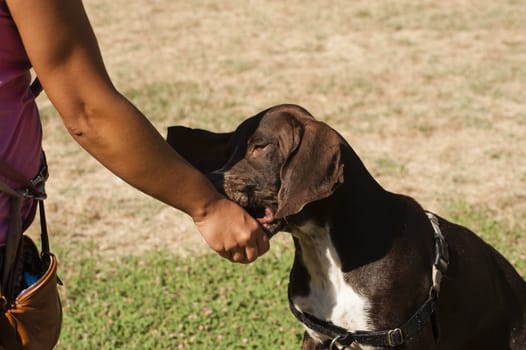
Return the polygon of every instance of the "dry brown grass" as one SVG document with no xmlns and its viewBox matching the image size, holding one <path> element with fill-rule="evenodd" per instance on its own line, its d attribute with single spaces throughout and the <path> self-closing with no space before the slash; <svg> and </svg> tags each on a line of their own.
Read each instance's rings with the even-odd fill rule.
<svg viewBox="0 0 526 350">
<path fill-rule="evenodd" d="M 344 135 L 379 181 L 390 190 L 411 195 L 428 208 L 447 215 L 458 202 L 481 210 L 510 226 L 526 231 L 526 8 L 522 0 L 494 1 L 353 1 L 309 2 L 299 1 L 187 1 L 87 0 L 86 6 L 99 40 L 108 69 L 119 89 L 128 96 L 147 114 L 162 133 L 168 125 L 181 124 L 230 131 L 244 118 L 272 105 L 285 102 L 301 104 Z M 130 253 L 163 246 L 175 249 L 203 248 L 202 242 L 188 218 L 132 190 L 91 160 L 65 133 L 42 97 L 40 102 L 45 116 L 46 145 L 53 177 L 49 184 L 51 221 L 59 237 L 72 243 L 95 240 L 102 250 Z M 526 250 L 525 233 L 516 243 L 518 250 Z"/>
</svg>

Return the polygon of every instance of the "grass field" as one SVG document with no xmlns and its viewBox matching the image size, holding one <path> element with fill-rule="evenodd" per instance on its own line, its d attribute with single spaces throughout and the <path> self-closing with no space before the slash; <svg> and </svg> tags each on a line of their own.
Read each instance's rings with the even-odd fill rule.
<svg viewBox="0 0 526 350">
<path fill-rule="evenodd" d="M 468 226 L 496 247 L 526 276 L 526 26 L 526 4 L 521 0 L 489 1 L 348 1 L 314 2 L 248 1 L 86 0 L 86 5 L 109 71 L 117 87 L 149 117 L 161 133 L 174 124 L 225 131 L 234 129 L 241 120 L 277 103 L 298 103 L 339 131 L 355 149 L 374 176 L 386 189 L 411 195 L 426 208 Z M 293 251 L 288 238 L 281 234 L 273 244 L 269 254 L 248 267 L 230 264 L 209 252 L 188 217 L 131 189 L 85 154 L 66 133 L 54 109 L 43 95 L 39 100 L 45 127 L 45 143 L 51 172 L 48 206 L 53 245 L 60 255 L 65 319 L 60 349 L 297 349 L 302 331 L 287 310 L 286 287 Z"/>
</svg>

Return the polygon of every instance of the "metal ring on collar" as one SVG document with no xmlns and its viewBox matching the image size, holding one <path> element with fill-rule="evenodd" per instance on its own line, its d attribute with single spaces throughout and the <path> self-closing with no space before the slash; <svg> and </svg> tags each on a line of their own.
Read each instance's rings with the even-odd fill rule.
<svg viewBox="0 0 526 350">
<path fill-rule="evenodd" d="M 331 342 L 329 346 L 329 350 L 337 350 L 342 349 L 338 347 L 338 342 L 342 336 L 336 336 Z"/>
</svg>

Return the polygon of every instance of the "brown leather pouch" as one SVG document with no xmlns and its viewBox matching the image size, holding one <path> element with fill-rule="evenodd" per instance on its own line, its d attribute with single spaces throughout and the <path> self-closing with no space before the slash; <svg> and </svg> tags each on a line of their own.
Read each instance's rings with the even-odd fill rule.
<svg viewBox="0 0 526 350">
<path fill-rule="evenodd" d="M 14 344 L 19 343 L 20 349 L 35 350 L 53 349 L 59 338 L 62 321 L 62 307 L 57 288 L 57 258 L 51 253 L 43 254 L 42 261 L 43 265 L 48 265 L 42 276 L 33 284 L 20 292 L 12 303 L 4 306 L 4 311 L 2 316 L 6 318 L 10 327 L 15 332 L 10 332 L 12 336 L 16 334 L 16 339 L 14 339 Z M 4 322 L 4 326 L 8 325 Z"/>
</svg>

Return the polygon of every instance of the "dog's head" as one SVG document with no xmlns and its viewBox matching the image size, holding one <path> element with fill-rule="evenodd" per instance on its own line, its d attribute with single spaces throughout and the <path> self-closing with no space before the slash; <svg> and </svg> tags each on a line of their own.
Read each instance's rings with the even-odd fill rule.
<svg viewBox="0 0 526 350">
<path fill-rule="evenodd" d="M 244 121 L 234 132 L 217 134 L 207 131 L 176 126 L 168 129 L 167 142 L 186 159 L 209 177 L 220 191 L 246 209 L 272 234 L 282 228 L 283 218 L 300 212 L 306 204 L 328 197 L 333 193 L 337 185 L 343 182 L 343 165 L 341 159 L 342 138 L 332 129 L 325 124 L 315 120 L 310 113 L 301 107 L 294 105 L 279 105 L 266 110 Z"/>
</svg>

